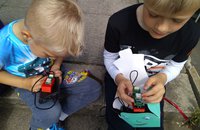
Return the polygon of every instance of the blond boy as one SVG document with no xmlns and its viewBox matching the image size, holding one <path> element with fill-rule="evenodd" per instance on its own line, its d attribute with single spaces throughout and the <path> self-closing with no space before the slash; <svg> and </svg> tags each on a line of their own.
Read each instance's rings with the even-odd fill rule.
<svg viewBox="0 0 200 130">
<path fill-rule="evenodd" d="M 30 125 L 30 130 L 45 129 L 49 128 L 53 130 L 57 129 L 62 130 L 56 123 L 60 120 L 64 120 L 68 116 L 95 100 L 99 95 L 100 86 L 96 81 L 85 79 L 86 84 L 84 84 L 73 86 L 73 84 L 69 85 L 65 83 L 65 78 L 62 83 L 62 75 L 61 66 L 63 59 L 68 56 L 78 56 L 81 52 L 83 44 L 83 25 L 82 12 L 79 6 L 71 0 L 33 0 L 27 12 L 25 19 L 13 21 L 9 24 L 0 30 L 0 83 L 15 87 L 15 89 L 19 94 L 20 98 L 29 106 L 32 112 L 32 117 Z M 58 101 L 51 107 L 50 107 L 54 102 L 51 100 L 42 104 L 38 103 L 39 94 L 35 97 L 33 92 L 38 92 L 45 78 L 42 78 L 44 73 L 49 70 L 55 74 L 55 77 L 59 77 L 59 81 L 64 89 L 63 92 L 69 97 L 62 99 L 62 104 Z M 43 110 L 36 107 L 37 103 L 40 108 L 50 108 Z M 34 104 L 35 99 L 36 100 L 36 104 Z"/>
<path fill-rule="evenodd" d="M 133 128 L 121 119 L 119 118 L 117 114 L 113 112 L 112 105 L 116 91 L 120 99 L 131 105 L 134 99 L 130 96 L 133 90 L 132 80 L 126 78 L 118 68 L 112 63 L 119 58 L 119 51 L 126 48 L 130 48 L 134 54 L 144 54 L 144 65 L 142 65 L 148 74 L 149 78 L 143 87 L 145 91 L 150 87 L 152 88 L 148 91 L 143 93 L 141 98 L 147 103 L 161 103 L 161 127 L 153 128 L 135 128 L 139 130 L 163 130 L 163 97 L 165 93 L 165 85 L 176 77 L 177 77 L 186 62 L 188 57 L 198 41 L 200 34 L 200 30 L 198 26 L 191 18 L 194 13 L 200 8 L 200 0 L 144 0 L 144 4 L 137 4 L 124 9 L 116 13 L 110 17 L 107 27 L 105 42 L 104 59 L 104 63 L 108 72 L 105 79 L 106 97 L 107 108 L 106 114 L 108 125 L 109 125 L 108 130 L 132 130 Z"/>
</svg>

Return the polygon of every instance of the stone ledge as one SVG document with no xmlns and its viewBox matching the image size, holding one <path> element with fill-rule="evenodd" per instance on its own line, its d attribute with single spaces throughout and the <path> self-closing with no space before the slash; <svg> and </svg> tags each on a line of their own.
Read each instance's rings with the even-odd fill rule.
<svg viewBox="0 0 200 130">
<path fill-rule="evenodd" d="M 191 63 L 191 58 L 189 58 L 188 62 L 186 64 L 186 71 L 188 74 L 191 85 L 192 88 L 196 99 L 199 107 L 200 107 L 200 77 L 197 71 L 193 65 Z"/>
<path fill-rule="evenodd" d="M 1 95 L 0 98 L 0 104 L 1 106 L 16 105 L 22 107 L 26 107 L 26 106 L 19 98 L 15 92 L 14 89 L 10 88 L 11 89 L 6 90 L 6 92 Z"/>
</svg>

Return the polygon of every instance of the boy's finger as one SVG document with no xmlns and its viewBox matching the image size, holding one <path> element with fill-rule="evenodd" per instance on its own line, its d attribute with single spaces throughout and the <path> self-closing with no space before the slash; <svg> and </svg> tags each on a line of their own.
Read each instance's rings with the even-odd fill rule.
<svg viewBox="0 0 200 130">
<path fill-rule="evenodd" d="M 143 100 L 146 102 L 152 102 L 158 99 L 160 97 L 157 95 L 153 95 L 151 96 L 143 97 Z"/>
<path fill-rule="evenodd" d="M 121 98 L 127 103 L 130 105 L 132 105 L 133 101 L 134 102 L 133 98 L 131 98 L 131 97 L 127 95 L 123 95 Z"/>
<path fill-rule="evenodd" d="M 155 96 L 149 96 L 151 97 L 147 97 L 143 98 L 144 102 L 151 103 L 159 103 L 162 99 L 162 95 L 161 97 L 157 96 L 159 97 Z"/>
<path fill-rule="evenodd" d="M 153 86 L 154 86 L 154 80 L 151 78 L 149 78 L 145 84 L 143 88 L 144 90 L 148 90 L 149 89 Z"/>
<path fill-rule="evenodd" d="M 60 77 L 62 74 L 62 72 L 60 71 L 56 71 L 55 73 L 55 77 Z"/>
<path fill-rule="evenodd" d="M 164 94 L 165 93 L 161 90 L 158 91 L 150 96 L 143 96 L 143 100 L 146 102 L 156 102 L 161 100 Z"/>
<path fill-rule="evenodd" d="M 149 87 L 149 90 L 143 93 L 142 92 L 142 97 L 147 97 L 152 96 L 158 92 L 156 91 L 155 87 L 151 87 L 151 90 Z"/>
<path fill-rule="evenodd" d="M 118 96 L 123 100 L 128 103 L 134 102 L 134 101 L 130 96 L 126 94 L 124 90 L 120 91 L 117 91 Z"/>
</svg>

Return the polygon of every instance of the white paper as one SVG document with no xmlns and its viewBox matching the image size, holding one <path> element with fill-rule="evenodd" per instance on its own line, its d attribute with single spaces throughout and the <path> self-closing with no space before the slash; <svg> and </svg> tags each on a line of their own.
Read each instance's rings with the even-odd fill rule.
<svg viewBox="0 0 200 130">
<path fill-rule="evenodd" d="M 145 69 L 144 60 L 144 55 L 142 54 L 132 54 L 132 52 L 130 48 L 123 50 L 119 52 L 120 58 L 114 62 L 114 64 L 126 78 L 132 81 L 134 81 L 135 79 L 134 86 L 140 87 L 142 91 L 144 85 L 148 78 L 148 76 Z M 137 74 L 134 70 L 138 71 L 138 77 L 136 77 L 137 75 L 135 74 Z M 131 79 L 130 77 L 131 75 Z"/>
<path fill-rule="evenodd" d="M 142 54 L 132 54 L 132 52 L 130 48 L 127 49 L 123 50 L 119 52 L 120 58 L 114 62 L 114 64 L 127 79 L 131 80 L 132 83 L 135 79 L 135 83 L 134 81 L 133 85 L 136 86 L 140 87 L 142 92 L 143 92 L 143 89 L 144 85 L 148 78 L 148 76 L 145 69 L 144 60 L 144 55 Z M 117 98 L 113 103 L 113 108 L 120 109 L 122 105 L 121 102 L 117 101 L 119 100 Z M 117 95 L 114 97 L 118 97 Z M 124 103 L 126 104 L 125 101 Z"/>
</svg>

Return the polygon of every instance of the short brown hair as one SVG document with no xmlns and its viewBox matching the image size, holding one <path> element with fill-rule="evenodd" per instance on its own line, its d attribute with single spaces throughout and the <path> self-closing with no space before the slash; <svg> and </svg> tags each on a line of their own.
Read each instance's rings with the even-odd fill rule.
<svg viewBox="0 0 200 130">
<path fill-rule="evenodd" d="M 34 40 L 36 40 L 36 43 L 40 44 L 44 44 L 44 46 L 50 50 L 60 54 L 75 56 L 79 55 L 81 51 L 81 47 L 83 46 L 83 34 L 84 28 L 83 23 L 82 12 L 80 8 L 76 3 L 71 0 L 33 0 L 33 1 L 30 7 L 27 12 L 27 14 L 25 20 L 25 24 L 30 32 Z"/>
</svg>

